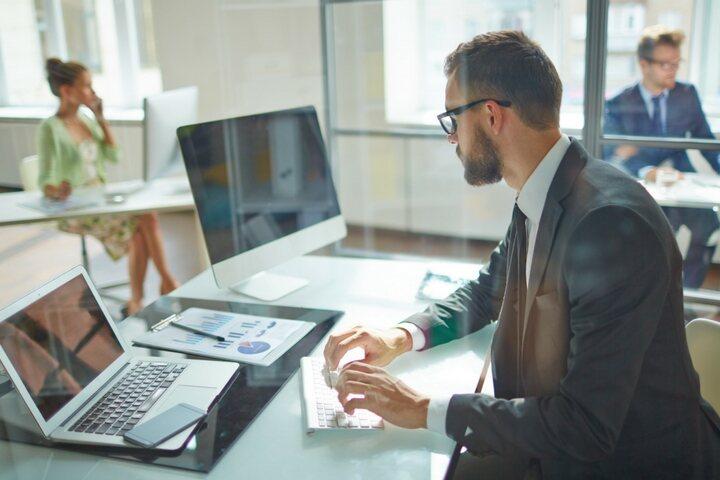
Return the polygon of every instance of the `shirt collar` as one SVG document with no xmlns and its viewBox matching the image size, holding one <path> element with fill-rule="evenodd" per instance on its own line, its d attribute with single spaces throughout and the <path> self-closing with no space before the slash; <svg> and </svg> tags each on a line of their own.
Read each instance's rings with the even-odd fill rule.
<svg viewBox="0 0 720 480">
<path fill-rule="evenodd" d="M 536 225 L 539 223 L 544 206 L 546 197 L 557 170 L 571 143 L 569 136 L 562 134 L 558 140 L 541 161 L 527 180 L 518 194 L 516 200 L 519 208 L 532 223 Z"/>
<path fill-rule="evenodd" d="M 638 84 L 640 93 L 644 101 L 647 103 L 651 103 L 654 96 L 650 91 L 645 88 L 641 81 Z M 659 96 L 661 100 L 667 97 L 668 93 L 669 93 L 669 89 L 664 89 L 656 96 Z"/>
</svg>

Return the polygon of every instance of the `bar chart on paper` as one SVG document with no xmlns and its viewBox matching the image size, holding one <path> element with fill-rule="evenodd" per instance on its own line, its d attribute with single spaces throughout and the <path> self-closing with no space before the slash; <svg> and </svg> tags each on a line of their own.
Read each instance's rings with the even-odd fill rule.
<svg viewBox="0 0 720 480">
<path fill-rule="evenodd" d="M 202 335 L 193 333 L 186 333 L 172 340 L 176 343 L 186 345 L 196 345 L 202 342 L 202 340 L 206 338 Z"/>
<path fill-rule="evenodd" d="M 207 357 L 224 359 L 259 365 L 269 365 L 286 351 L 313 328 L 314 324 L 310 322 L 263 317 L 194 308 L 190 308 L 177 315 L 178 319 L 160 331 L 148 333 L 133 340 L 136 345 L 184 352 Z M 210 334 L 219 338 L 212 338 L 199 333 L 192 333 L 173 325 L 180 324 L 189 329 Z"/>
</svg>

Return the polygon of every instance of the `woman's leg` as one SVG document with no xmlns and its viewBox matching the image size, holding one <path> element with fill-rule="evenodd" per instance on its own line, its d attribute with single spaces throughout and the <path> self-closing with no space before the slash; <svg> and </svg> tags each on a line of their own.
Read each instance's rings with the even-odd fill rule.
<svg viewBox="0 0 720 480">
<path fill-rule="evenodd" d="M 153 212 L 154 213 L 144 214 L 138 217 L 138 229 L 142 232 L 147 248 L 148 253 L 161 277 L 161 281 L 160 294 L 166 294 L 180 286 L 170 272 L 167 262 L 162 241 L 162 237 L 157 218 L 157 214 Z"/>
<path fill-rule="evenodd" d="M 131 315 L 139 311 L 142 307 L 144 293 L 143 290 L 144 281 L 147 269 L 148 257 L 148 251 L 143 234 L 138 227 L 131 238 L 128 253 L 128 268 L 131 291 L 131 298 L 127 303 L 128 314 Z"/>
</svg>

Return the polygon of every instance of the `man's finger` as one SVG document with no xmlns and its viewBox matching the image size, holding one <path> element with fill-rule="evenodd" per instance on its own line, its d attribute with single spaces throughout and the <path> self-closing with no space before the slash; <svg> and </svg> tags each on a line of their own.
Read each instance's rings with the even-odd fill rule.
<svg viewBox="0 0 720 480">
<path fill-rule="evenodd" d="M 337 366 L 346 353 L 351 350 L 358 347 L 366 347 L 368 343 L 368 336 L 364 331 L 360 331 L 342 340 L 336 345 L 331 358 L 333 365 Z"/>
<path fill-rule="evenodd" d="M 347 371 L 351 371 L 369 373 L 383 373 L 386 371 L 381 367 L 376 366 L 360 361 L 353 361 L 345 365 L 341 371 L 341 373 Z"/>
<path fill-rule="evenodd" d="M 342 389 L 345 383 L 352 381 L 365 383 L 367 385 L 373 385 L 377 384 L 377 378 L 371 374 L 366 372 L 352 371 L 347 371 L 345 370 L 338 375 L 336 385 L 336 389 Z"/>
<path fill-rule="evenodd" d="M 342 404 L 345 399 L 347 399 L 348 395 L 354 394 L 359 395 L 364 395 L 368 392 L 371 387 L 366 383 L 361 381 L 353 380 L 349 380 L 337 388 L 338 398 Z"/>
<path fill-rule="evenodd" d="M 331 334 L 324 349 L 324 354 L 326 365 L 332 370 L 336 369 L 339 358 L 337 360 L 333 360 L 335 357 L 335 353 L 338 343 L 344 339 L 355 334 L 358 327 L 354 327 L 354 328 L 343 332 Z"/>
<path fill-rule="evenodd" d="M 363 397 L 354 397 L 348 400 L 343 403 L 343 408 L 345 412 L 351 415 L 354 414 L 355 409 L 365 409 L 371 411 L 373 411 L 374 406 L 372 400 L 367 396 Z"/>
</svg>

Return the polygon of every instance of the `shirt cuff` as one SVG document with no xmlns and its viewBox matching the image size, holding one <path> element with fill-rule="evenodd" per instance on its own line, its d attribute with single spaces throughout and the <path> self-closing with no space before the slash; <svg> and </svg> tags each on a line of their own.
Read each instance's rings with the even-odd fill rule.
<svg viewBox="0 0 720 480">
<path fill-rule="evenodd" d="M 412 323 L 408 322 L 402 322 L 395 327 L 401 328 L 407 331 L 411 335 L 412 341 L 412 350 L 416 351 L 420 350 L 424 347 L 425 343 L 425 337 L 423 331 L 416 325 Z"/>
<path fill-rule="evenodd" d="M 638 178 L 639 178 L 644 180 L 648 172 L 654 168 L 656 168 L 653 166 L 647 166 L 640 168 L 638 172 Z"/>
<path fill-rule="evenodd" d="M 446 435 L 446 419 L 450 401 L 452 395 L 446 395 L 448 396 L 432 397 L 430 400 L 426 421 L 428 430 L 444 435 Z"/>
</svg>

